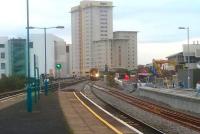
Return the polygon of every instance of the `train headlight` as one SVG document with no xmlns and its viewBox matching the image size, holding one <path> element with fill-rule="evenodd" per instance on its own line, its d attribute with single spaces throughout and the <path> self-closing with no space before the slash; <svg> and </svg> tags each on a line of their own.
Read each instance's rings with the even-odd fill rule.
<svg viewBox="0 0 200 134">
<path fill-rule="evenodd" d="M 99 73 L 97 73 L 96 72 L 95 77 L 99 77 Z"/>
</svg>

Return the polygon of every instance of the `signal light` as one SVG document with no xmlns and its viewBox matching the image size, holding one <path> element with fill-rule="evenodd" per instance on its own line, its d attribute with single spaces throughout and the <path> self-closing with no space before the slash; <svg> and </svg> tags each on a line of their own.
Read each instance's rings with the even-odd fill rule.
<svg viewBox="0 0 200 134">
<path fill-rule="evenodd" d="M 56 69 L 59 70 L 63 67 L 62 66 L 61 64 L 56 64 Z"/>
</svg>

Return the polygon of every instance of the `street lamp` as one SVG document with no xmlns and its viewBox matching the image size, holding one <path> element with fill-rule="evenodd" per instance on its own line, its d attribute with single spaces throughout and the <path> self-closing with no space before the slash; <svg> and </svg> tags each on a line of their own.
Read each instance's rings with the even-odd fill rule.
<svg viewBox="0 0 200 134">
<path fill-rule="evenodd" d="M 32 112 L 32 90 L 30 84 L 30 57 L 29 42 L 29 0 L 26 0 L 26 5 L 27 21 L 27 47 L 26 45 L 27 51 L 26 57 L 27 63 L 27 88 L 26 86 L 27 90 L 27 110 L 28 112 Z"/>
<path fill-rule="evenodd" d="M 46 47 L 46 30 L 49 29 L 54 29 L 54 28 L 58 29 L 62 29 L 65 27 L 63 26 L 49 27 L 31 27 L 30 25 L 29 29 L 43 29 L 44 31 L 44 37 L 45 51 L 45 95 L 49 94 L 48 93 L 48 89 L 47 74 L 47 62 Z"/>
<path fill-rule="evenodd" d="M 180 29 L 187 30 L 187 37 L 188 51 L 188 71 L 187 69 L 188 76 L 187 81 L 188 79 L 188 88 L 190 88 L 190 71 L 189 73 L 190 65 L 190 60 L 189 51 L 190 53 L 189 44 L 189 31 L 190 31 L 189 27 L 177 27 Z"/>
</svg>

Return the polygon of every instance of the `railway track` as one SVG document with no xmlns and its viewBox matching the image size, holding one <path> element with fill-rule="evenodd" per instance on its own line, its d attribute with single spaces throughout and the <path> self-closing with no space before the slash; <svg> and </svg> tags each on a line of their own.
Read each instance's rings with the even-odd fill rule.
<svg viewBox="0 0 200 134">
<path fill-rule="evenodd" d="M 0 96 L 0 100 L 1 100 L 15 96 L 19 94 L 21 94 L 25 92 L 27 90 L 23 89 L 22 90 L 18 90 L 9 92 L 1 93 Z"/>
<path fill-rule="evenodd" d="M 143 100 L 136 97 L 131 96 L 118 91 L 108 89 L 104 90 L 102 88 L 103 87 L 97 86 L 101 88 L 98 88 L 100 89 L 104 92 L 120 99 L 128 103 L 144 110 L 148 112 L 150 112 L 160 116 L 166 119 L 180 124 L 184 126 L 192 129 L 198 131 L 196 132 L 200 132 L 200 118 L 192 116 L 187 114 L 163 107 L 159 105 L 149 102 Z"/>
<path fill-rule="evenodd" d="M 93 91 L 94 90 L 90 90 L 90 98 L 94 98 L 93 99 L 97 104 L 110 113 L 127 124 L 132 127 L 140 131 L 140 133 L 149 134 L 163 134 L 165 133 L 161 131 L 156 128 L 145 123 L 139 120 L 134 118 L 127 114 L 123 112 L 109 104 L 105 101 L 98 97 Z M 88 89 L 86 94 L 88 95 Z M 84 99 L 82 96 L 81 98 L 84 100 Z M 109 121 L 108 117 L 106 120 L 108 119 Z M 92 97 L 91 95 L 92 93 Z M 90 105 L 91 107 L 91 104 Z"/>
<path fill-rule="evenodd" d="M 0 94 L 0 100 L 3 100 L 11 98 L 22 94 L 26 92 L 26 89 L 20 89 L 22 90 L 18 90 L 6 92 Z M 87 80 L 85 79 L 82 79 L 78 80 L 73 80 L 65 81 L 61 81 L 60 86 L 61 88 L 65 88 L 64 87 L 79 83 L 80 82 Z M 49 84 L 48 88 L 51 90 L 57 90 L 59 86 L 59 83 L 57 82 L 53 82 L 55 83 Z M 43 92 L 44 86 L 39 87 L 43 90 L 40 91 Z"/>
</svg>

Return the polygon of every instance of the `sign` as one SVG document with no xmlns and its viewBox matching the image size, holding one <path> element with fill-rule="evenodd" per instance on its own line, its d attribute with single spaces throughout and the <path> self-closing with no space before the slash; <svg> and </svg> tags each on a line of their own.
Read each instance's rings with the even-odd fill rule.
<svg viewBox="0 0 200 134">
<path fill-rule="evenodd" d="M 59 70 L 63 67 L 62 66 L 61 64 L 56 64 L 56 69 Z"/>
</svg>

